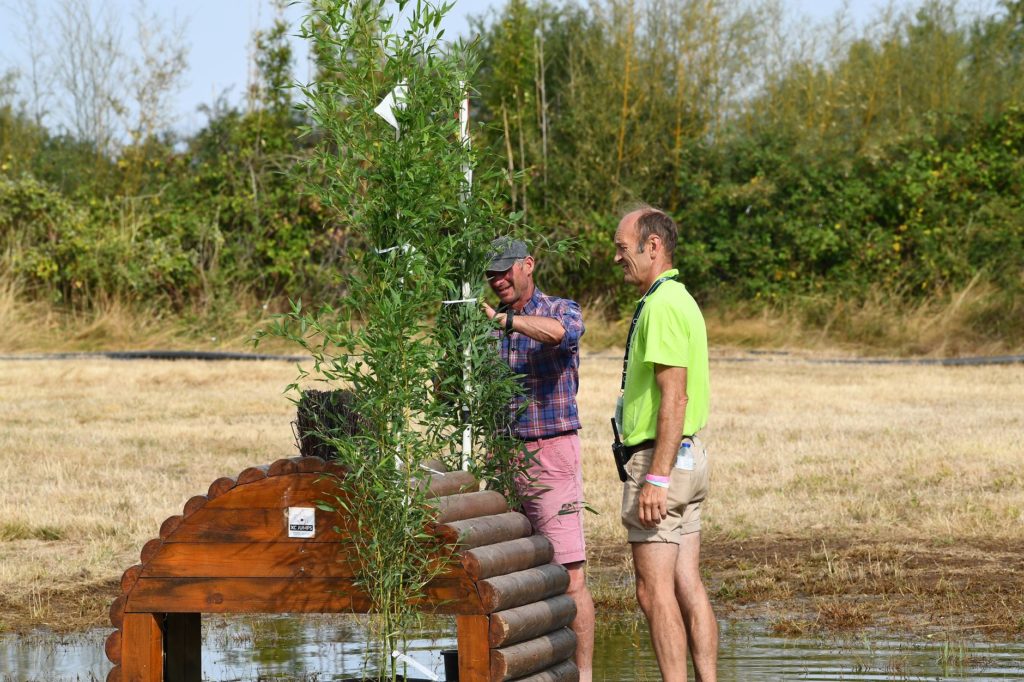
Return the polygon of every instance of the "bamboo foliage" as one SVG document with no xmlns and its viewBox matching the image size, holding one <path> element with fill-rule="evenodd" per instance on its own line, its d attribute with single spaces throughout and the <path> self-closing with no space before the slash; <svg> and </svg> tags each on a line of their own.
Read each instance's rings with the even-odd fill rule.
<svg viewBox="0 0 1024 682">
<path fill-rule="evenodd" d="M 493 327 L 475 302 L 482 297 L 491 239 L 510 230 L 516 219 L 506 213 L 500 178 L 489 172 L 474 173 L 470 188 L 466 169 L 475 169 L 480 155 L 460 138 L 459 111 L 478 61 L 471 47 L 441 43 L 439 25 L 450 4 L 399 2 L 395 9 L 384 0 L 316 0 L 303 23 L 304 35 L 317 43 L 318 80 L 301 88 L 304 99 L 300 106 L 312 124 L 304 130 L 319 141 L 302 174 L 308 192 L 338 219 L 364 235 L 366 248 L 344 262 L 347 295 L 337 305 L 325 304 L 312 312 L 298 301 L 262 333 L 286 338 L 310 354 L 312 367 L 300 369 L 300 377 L 350 391 L 359 426 L 355 434 L 324 426 L 319 435 L 349 472 L 337 482 L 338 494 L 324 502 L 325 508 L 342 509 L 358 522 L 356 531 L 342 538 L 346 555 L 359 558 L 354 582 L 366 593 L 377 616 L 379 667 L 397 678 L 398 666 L 389 660 L 415 612 L 414 602 L 444 567 L 446 549 L 424 530 L 436 514 L 427 502 L 429 461 L 440 458 L 452 469 L 463 463 L 494 488 L 512 495 L 511 481 L 524 465 L 517 443 L 509 439 L 509 405 L 522 392 L 494 344 Z M 519 124 L 531 90 L 518 89 L 511 101 Z M 393 122 L 382 119 L 378 105 L 386 96 L 394 97 Z"/>
</svg>

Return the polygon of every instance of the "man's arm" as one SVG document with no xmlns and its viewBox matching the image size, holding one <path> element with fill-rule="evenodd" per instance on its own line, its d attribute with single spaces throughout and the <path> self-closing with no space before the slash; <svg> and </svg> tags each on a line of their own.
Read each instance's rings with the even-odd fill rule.
<svg viewBox="0 0 1024 682">
<path fill-rule="evenodd" d="M 530 315 L 521 315 L 513 313 L 513 330 L 523 334 L 541 343 L 548 345 L 556 345 L 560 344 L 565 334 L 565 329 L 560 321 L 550 317 Z M 482 303 L 483 308 L 489 319 L 494 320 L 500 327 L 504 328 L 507 313 L 497 313 L 488 303 Z"/>
<path fill-rule="evenodd" d="M 685 367 L 677 367 L 655 364 L 655 379 L 661 395 L 657 419 L 656 445 L 649 473 L 656 476 L 670 476 L 682 438 L 687 400 L 686 385 L 687 371 Z M 638 516 L 641 523 L 648 527 L 653 527 L 667 516 L 667 499 L 668 489 L 644 483 L 639 498 Z"/>
</svg>

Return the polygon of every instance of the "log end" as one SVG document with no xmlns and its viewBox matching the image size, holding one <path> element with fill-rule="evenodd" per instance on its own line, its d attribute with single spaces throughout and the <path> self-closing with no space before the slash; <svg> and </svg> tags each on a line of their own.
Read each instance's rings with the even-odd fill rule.
<svg viewBox="0 0 1024 682">
<path fill-rule="evenodd" d="M 109 617 L 112 625 L 119 630 L 123 624 L 125 607 L 127 600 L 127 596 L 123 594 L 115 599 L 112 603 L 109 610 Z"/>
<path fill-rule="evenodd" d="M 317 473 L 323 471 L 326 463 L 325 460 L 317 456 L 305 456 L 297 458 L 296 463 L 297 471 L 301 473 Z"/>
<path fill-rule="evenodd" d="M 173 533 L 182 523 L 184 519 L 184 515 L 176 515 L 167 518 L 162 524 L 160 528 L 159 535 L 160 539 L 165 539 Z"/>
<path fill-rule="evenodd" d="M 188 517 L 206 505 L 209 500 L 208 495 L 197 495 L 190 498 L 185 504 L 183 508 L 183 516 Z"/>
<path fill-rule="evenodd" d="M 236 480 L 231 477 L 222 477 L 215 480 L 210 486 L 207 495 L 208 499 L 211 500 L 217 498 L 230 490 L 236 486 Z"/>
<path fill-rule="evenodd" d="M 252 467 L 248 467 L 239 474 L 237 478 L 237 485 L 243 485 L 265 479 L 267 475 L 268 466 L 264 465 L 265 466 Z"/>
<path fill-rule="evenodd" d="M 162 544 L 162 538 L 155 538 L 148 541 L 143 547 L 140 553 L 140 560 L 143 565 L 147 564 L 156 554 Z"/>
<path fill-rule="evenodd" d="M 324 467 L 324 474 L 340 478 L 347 476 L 349 472 L 349 468 L 335 461 L 326 461 Z"/>
<path fill-rule="evenodd" d="M 127 593 L 134 587 L 142 571 L 143 567 L 141 564 L 136 564 L 125 570 L 121 577 L 120 586 L 122 593 Z"/>
<path fill-rule="evenodd" d="M 120 630 L 116 630 L 108 636 L 104 646 L 104 650 L 108 660 L 116 665 L 121 662 L 121 648 L 122 634 Z"/>
<path fill-rule="evenodd" d="M 296 462 L 296 458 L 285 458 L 274 461 L 268 468 L 267 473 L 268 477 L 272 477 L 286 475 L 295 473 L 298 470 Z"/>
</svg>

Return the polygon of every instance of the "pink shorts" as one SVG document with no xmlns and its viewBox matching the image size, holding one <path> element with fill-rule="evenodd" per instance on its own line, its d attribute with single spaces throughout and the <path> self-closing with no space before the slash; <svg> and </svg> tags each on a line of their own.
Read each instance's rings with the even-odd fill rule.
<svg viewBox="0 0 1024 682">
<path fill-rule="evenodd" d="M 585 544 L 583 530 L 584 499 L 579 436 L 574 432 L 569 434 L 526 442 L 527 449 L 534 453 L 528 471 L 533 480 L 517 479 L 517 489 L 523 500 L 523 511 L 530 520 L 535 530 L 546 536 L 554 546 L 554 563 L 567 564 L 585 560 Z"/>
</svg>

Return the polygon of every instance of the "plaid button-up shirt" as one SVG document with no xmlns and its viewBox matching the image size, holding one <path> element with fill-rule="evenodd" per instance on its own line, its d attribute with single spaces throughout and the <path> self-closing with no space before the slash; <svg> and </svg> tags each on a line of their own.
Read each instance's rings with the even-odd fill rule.
<svg viewBox="0 0 1024 682">
<path fill-rule="evenodd" d="M 559 345 L 546 345 L 518 332 L 507 335 L 500 333 L 501 355 L 520 379 L 526 393 L 511 408 L 517 412 L 526 402 L 526 407 L 512 428 L 514 436 L 523 440 L 533 440 L 553 436 L 581 428 L 576 401 L 578 387 L 579 341 L 585 330 L 579 305 L 574 301 L 546 295 L 535 288 L 533 295 L 519 314 L 549 317 L 559 321 L 566 331 Z"/>
</svg>

